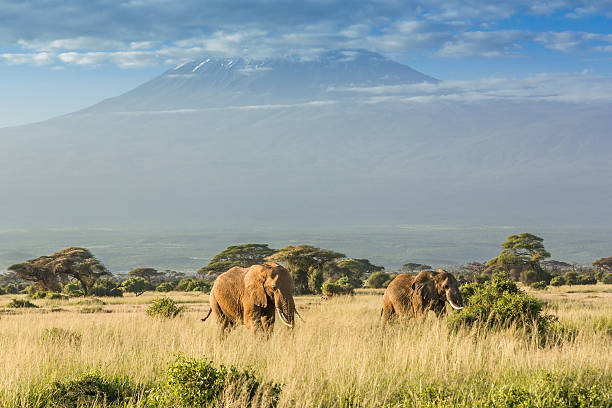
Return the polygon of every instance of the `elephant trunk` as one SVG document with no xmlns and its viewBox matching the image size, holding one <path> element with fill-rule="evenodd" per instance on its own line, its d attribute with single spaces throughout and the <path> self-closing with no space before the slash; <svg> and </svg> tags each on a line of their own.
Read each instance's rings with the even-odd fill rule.
<svg viewBox="0 0 612 408">
<path fill-rule="evenodd" d="M 275 305 L 277 314 L 283 324 L 290 328 L 292 328 L 294 324 L 294 318 L 295 306 L 293 298 L 291 295 L 285 295 L 278 289 L 275 294 Z"/>
<path fill-rule="evenodd" d="M 446 291 L 446 297 L 448 301 L 452 308 L 456 310 L 460 310 L 464 308 L 463 303 L 461 295 L 458 289 L 451 289 Z"/>
</svg>

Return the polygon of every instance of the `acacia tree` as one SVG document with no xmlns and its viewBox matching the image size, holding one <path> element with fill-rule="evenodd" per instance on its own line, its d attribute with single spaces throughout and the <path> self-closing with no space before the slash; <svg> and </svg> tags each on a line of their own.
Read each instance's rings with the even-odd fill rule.
<svg viewBox="0 0 612 408">
<path fill-rule="evenodd" d="M 329 250 L 306 245 L 293 246 L 289 245 L 277 251 L 266 258 L 267 260 L 284 262 L 294 281 L 295 292 L 298 294 L 305 294 L 313 292 L 309 287 L 309 275 L 317 271 L 321 271 L 327 263 L 340 258 L 345 258 L 344 254 Z"/>
<path fill-rule="evenodd" d="M 87 249 L 76 247 L 69 247 L 48 256 L 43 256 L 10 266 L 9 270 L 15 272 L 18 277 L 25 280 L 31 281 L 41 289 L 59 291 L 60 287 L 60 283 L 66 283 L 72 278 L 79 281 L 85 293 L 89 293 L 93 285 L 102 276 L 111 274 L 99 260 L 94 257 Z"/>
<path fill-rule="evenodd" d="M 274 253 L 274 249 L 268 247 L 269 244 L 258 244 L 253 243 L 249 244 L 243 244 L 234 246 L 230 246 L 220 253 L 213 257 L 209 264 L 199 269 L 197 273 L 201 275 L 209 274 L 209 275 L 222 273 L 235 266 L 246 267 L 264 262 L 266 258 Z"/>
<path fill-rule="evenodd" d="M 488 261 L 486 265 L 495 270 L 501 270 L 509 273 L 516 278 L 518 274 L 525 283 L 529 283 L 532 281 L 550 281 L 550 275 L 540 267 L 540 261 L 551 256 L 549 252 L 545 250 L 543 243 L 543 239 L 535 235 L 528 233 L 522 233 L 518 235 L 512 235 L 508 237 L 505 242 L 501 244 L 502 250 L 499 256 Z"/>
<path fill-rule="evenodd" d="M 593 267 L 594 266 L 608 273 L 612 273 L 612 257 L 607 257 L 609 258 L 602 258 L 594 262 L 593 263 Z"/>
<path fill-rule="evenodd" d="M 139 268 L 134 268 L 128 272 L 128 276 L 131 278 L 137 277 L 141 278 L 145 280 L 151 285 L 155 279 L 163 276 L 164 274 L 163 272 L 159 272 L 153 268 L 141 267 Z"/>
<path fill-rule="evenodd" d="M 415 271 L 427 270 L 432 268 L 430 265 L 417 263 L 410 262 L 403 265 L 402 266 L 402 272 L 408 273 L 406 272 L 412 273 Z"/>
<path fill-rule="evenodd" d="M 345 277 L 347 277 L 350 285 L 354 288 L 362 286 L 363 282 L 367 275 L 384 270 L 384 267 L 372 264 L 368 259 L 363 259 L 348 258 L 344 259 L 338 259 L 331 262 L 327 263 L 324 269 L 324 274 L 325 278 L 335 280 Z"/>
</svg>

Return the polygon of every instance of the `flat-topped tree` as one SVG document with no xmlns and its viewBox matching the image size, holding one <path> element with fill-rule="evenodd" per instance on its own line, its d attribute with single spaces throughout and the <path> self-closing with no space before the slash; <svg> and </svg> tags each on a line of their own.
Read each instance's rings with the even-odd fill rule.
<svg viewBox="0 0 612 408">
<path fill-rule="evenodd" d="M 269 244 L 262 244 L 251 243 L 227 247 L 224 251 L 215 256 L 207 265 L 199 269 L 197 273 L 201 275 L 214 275 L 222 273 L 235 266 L 246 267 L 264 262 L 267 257 L 274 253 L 275 250 L 268 247 Z"/>
<path fill-rule="evenodd" d="M 94 257 L 87 249 L 76 247 L 69 247 L 48 256 L 43 256 L 10 266 L 8 269 L 15 272 L 17 276 L 27 281 L 31 281 L 42 289 L 58 291 L 60 288 L 60 283 L 66 283 L 72 278 L 78 280 L 84 289 L 85 293 L 89 293 L 91 288 L 100 277 L 106 275 L 110 275 L 110 273 L 99 260 Z"/>
<path fill-rule="evenodd" d="M 487 266 L 494 270 L 499 270 L 508 272 L 514 277 L 520 276 L 523 283 L 530 283 L 534 281 L 550 281 L 550 275 L 542 269 L 540 262 L 551 255 L 544 247 L 542 238 L 529 233 L 523 233 L 508 236 L 505 242 L 501 244 L 502 250 L 498 257 L 493 258 L 487 262 Z"/>
<path fill-rule="evenodd" d="M 612 273 L 612 257 L 608 257 L 606 258 L 602 258 L 594 262 L 593 263 L 593 267 L 594 266 L 608 273 Z"/>
<path fill-rule="evenodd" d="M 403 265 L 402 266 L 402 272 L 407 273 L 412 273 L 415 271 L 428 270 L 433 268 L 430 265 L 417 263 L 410 262 Z"/>
<path fill-rule="evenodd" d="M 266 258 L 267 260 L 284 262 L 291 275 L 294 282 L 295 290 L 296 294 L 304 294 L 312 292 L 308 285 L 309 275 L 316 271 L 321 271 L 325 264 L 336 259 L 345 258 L 344 254 L 329 250 L 306 245 L 293 246 L 289 245 L 277 251 Z"/>
<path fill-rule="evenodd" d="M 145 280 L 151 285 L 155 279 L 166 275 L 162 272 L 158 272 L 155 268 L 142 267 L 132 269 L 128 272 L 128 276 L 132 278 L 137 277 L 141 278 Z"/>
</svg>

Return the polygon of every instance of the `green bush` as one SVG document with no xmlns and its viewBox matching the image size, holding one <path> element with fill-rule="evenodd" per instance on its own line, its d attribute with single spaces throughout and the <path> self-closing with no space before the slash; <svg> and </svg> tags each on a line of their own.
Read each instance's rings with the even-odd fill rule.
<svg viewBox="0 0 612 408">
<path fill-rule="evenodd" d="M 579 275 L 578 276 L 578 280 L 577 284 L 583 285 L 592 284 L 596 284 L 597 282 L 596 278 L 594 276 L 587 274 L 581 274 Z"/>
<path fill-rule="evenodd" d="M 354 293 L 353 287 L 349 283 L 347 277 L 343 277 L 334 282 L 330 280 L 325 281 L 322 286 L 322 291 L 325 296 L 330 296 L 350 294 Z"/>
<path fill-rule="evenodd" d="M 69 297 L 61 294 L 62 293 L 54 292 L 47 292 L 45 297 L 46 299 L 59 300 L 66 299 Z"/>
<path fill-rule="evenodd" d="M 147 315 L 152 317 L 167 318 L 172 318 L 176 317 L 182 313 L 184 309 L 184 306 L 179 306 L 171 299 L 167 297 L 162 297 L 153 300 L 151 304 L 146 311 Z"/>
<path fill-rule="evenodd" d="M 180 356 L 168 367 L 166 384 L 150 392 L 147 401 L 148 407 L 205 407 L 221 405 L 229 401 L 241 402 L 241 406 L 264 406 L 272 407 L 276 406 L 281 389 L 280 384 L 270 383 L 262 383 L 250 370 L 239 370 L 232 366 L 228 369 L 223 366 L 216 367 L 210 361 L 204 360 L 188 359 Z"/>
<path fill-rule="evenodd" d="M 7 307 L 12 308 L 37 308 L 39 307 L 25 299 L 12 299 L 7 306 Z"/>
<path fill-rule="evenodd" d="M 380 271 L 379 272 L 375 272 L 370 275 L 366 281 L 366 286 L 370 288 L 383 288 L 385 283 L 386 282 L 390 280 L 390 275 L 387 273 Z"/>
<path fill-rule="evenodd" d="M 16 285 L 11 283 L 5 286 L 5 290 L 7 294 L 17 294 L 20 292 L 20 288 Z"/>
<path fill-rule="evenodd" d="M 109 278 L 102 278 L 98 280 L 93 286 L 90 294 L 97 296 L 119 297 L 123 296 L 123 292 L 119 289 L 116 282 Z"/>
<path fill-rule="evenodd" d="M 572 271 L 568 271 L 563 275 L 564 281 L 565 279 L 565 284 L 569 285 L 573 285 L 578 283 L 578 275 L 577 273 Z"/>
<path fill-rule="evenodd" d="M 466 306 L 460 313 L 455 313 L 449 316 L 449 323 L 454 327 L 465 325 L 470 326 L 476 323 L 491 327 L 499 326 L 504 327 L 515 325 L 529 329 L 533 323 L 540 333 L 545 333 L 551 324 L 557 320 L 554 316 L 542 313 L 543 303 L 519 289 L 515 283 L 510 280 L 508 274 L 495 274 L 490 281 L 483 284 L 476 284 L 466 285 L 460 288 L 461 294 Z"/>
<path fill-rule="evenodd" d="M 605 284 L 612 284 L 612 273 L 608 273 L 603 276 L 602 281 Z"/>
<path fill-rule="evenodd" d="M 168 281 L 170 282 L 164 282 L 158 285 L 155 289 L 156 291 L 161 292 L 169 292 L 175 289 L 176 285 L 176 282 Z"/>
<path fill-rule="evenodd" d="M 565 280 L 564 277 L 559 275 L 560 276 L 556 276 L 551 279 L 550 284 L 552 286 L 561 286 L 565 284 Z"/>
<path fill-rule="evenodd" d="M 176 285 L 175 290 L 188 292 L 195 291 L 209 292 L 212 287 L 212 282 L 207 281 L 203 280 L 198 280 L 191 278 L 185 278 L 180 280 L 178 284 Z"/>
<path fill-rule="evenodd" d="M 130 293 L 134 293 L 138 296 L 146 291 L 150 290 L 154 290 L 154 286 L 147 281 L 141 277 L 131 277 L 123 282 L 121 285 L 122 291 Z"/>
<path fill-rule="evenodd" d="M 537 290 L 542 290 L 546 288 L 547 286 L 546 282 L 542 281 L 537 281 L 539 282 L 534 282 L 530 284 L 530 287 Z"/>
<path fill-rule="evenodd" d="M 77 297 L 85 295 L 81 285 L 79 281 L 75 279 L 65 284 L 62 289 L 62 292 L 69 296 L 73 297 Z"/>
<path fill-rule="evenodd" d="M 322 294 L 322 286 L 324 282 L 324 274 L 320 269 L 316 268 L 310 268 L 308 275 L 308 287 L 312 293 L 317 294 Z"/>
<path fill-rule="evenodd" d="M 3 295 L 7 293 L 5 288 L 2 286 L 0 286 L 0 295 Z"/>
<path fill-rule="evenodd" d="M 72 408 L 98 406 L 124 406 L 134 397 L 142 393 L 141 388 L 136 386 L 132 381 L 124 377 L 108 377 L 96 372 L 81 374 L 78 378 L 66 381 L 56 381 L 49 384 L 40 389 L 30 390 L 25 406 L 37 408 L 49 407 L 62 408 Z"/>
</svg>

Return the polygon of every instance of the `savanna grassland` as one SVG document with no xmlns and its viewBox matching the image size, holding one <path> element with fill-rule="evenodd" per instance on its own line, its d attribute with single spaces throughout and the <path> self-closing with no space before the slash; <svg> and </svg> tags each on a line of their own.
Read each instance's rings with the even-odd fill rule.
<svg viewBox="0 0 612 408">
<path fill-rule="evenodd" d="M 124 378 L 145 388 L 162 383 L 168 365 L 179 355 L 211 360 L 215 363 L 250 369 L 264 380 L 283 384 L 278 403 L 279 407 L 475 406 L 538 406 L 556 406 L 554 398 L 560 398 L 569 406 L 610 406 L 612 381 L 612 284 L 575 287 L 565 286 L 532 293 L 547 303 L 546 311 L 557 316 L 566 333 L 560 341 L 550 341 L 516 328 L 489 330 L 478 328 L 450 330 L 445 320 L 429 315 L 426 319 L 402 321 L 384 330 L 379 320 L 382 290 L 359 290 L 356 296 L 325 300 L 312 296 L 296 297 L 296 304 L 307 323 L 299 323 L 291 334 L 279 325 L 269 340 L 255 337 L 242 326 L 220 341 L 213 321 L 200 322 L 200 318 L 208 311 L 208 296 L 200 293 L 169 293 L 170 297 L 186 308 L 180 317 L 165 320 L 148 317 L 144 311 L 156 295 L 150 291 L 139 297 L 103 298 L 101 302 L 87 298 L 63 300 L 32 300 L 39 309 L 10 309 L 5 307 L 16 295 L 0 296 L 0 407 L 24 407 L 53 381 L 64 381 L 94 370 L 108 377 Z M 129 406 L 145 406 L 144 392 L 123 403 Z"/>
</svg>

